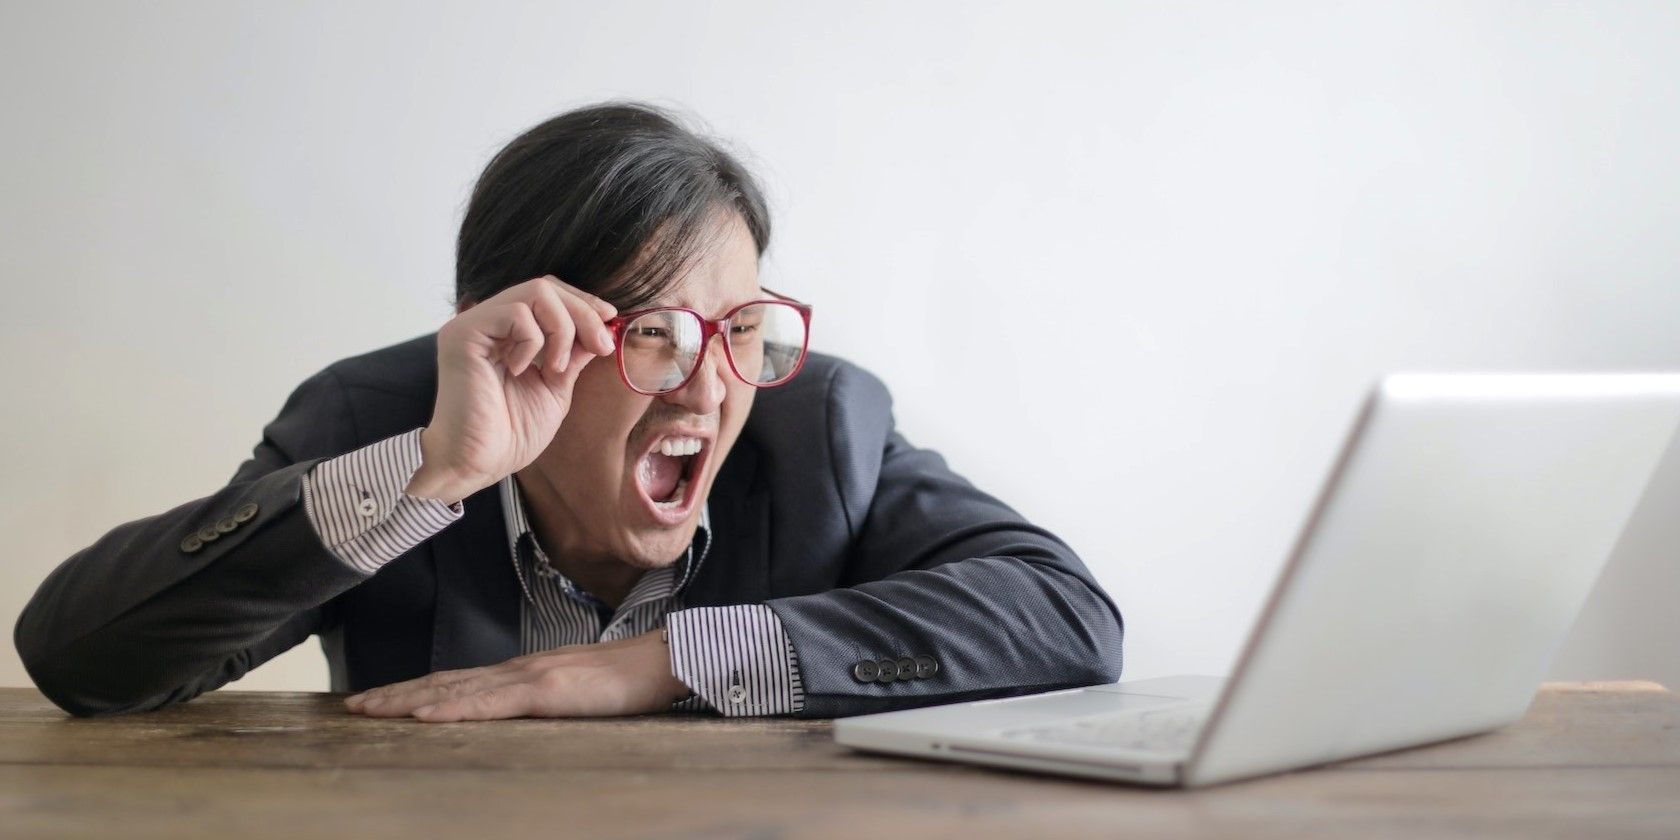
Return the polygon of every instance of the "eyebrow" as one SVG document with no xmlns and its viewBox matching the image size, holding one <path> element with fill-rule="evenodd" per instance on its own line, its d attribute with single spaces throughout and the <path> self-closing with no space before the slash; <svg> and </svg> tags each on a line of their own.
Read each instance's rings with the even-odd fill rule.
<svg viewBox="0 0 1680 840">
<path fill-rule="evenodd" d="M 775 300 L 760 288 L 757 295 L 725 304 L 721 309 L 721 313 L 727 313 L 749 303 Z M 716 320 L 702 311 L 699 307 L 680 303 L 660 303 L 656 301 L 644 307 L 632 311 L 644 311 L 649 309 L 672 308 L 684 308 L 699 312 L 710 320 Z"/>
</svg>

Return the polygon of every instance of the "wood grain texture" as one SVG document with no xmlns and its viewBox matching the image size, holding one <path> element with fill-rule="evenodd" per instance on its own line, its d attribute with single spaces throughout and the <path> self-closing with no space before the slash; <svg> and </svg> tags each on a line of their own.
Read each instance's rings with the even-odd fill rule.
<svg viewBox="0 0 1680 840">
<path fill-rule="evenodd" d="M 1494 734 L 1199 791 L 1158 791 L 965 766 L 854 754 L 832 743 L 828 722 L 676 716 L 597 720 L 524 720 L 450 724 L 368 719 L 342 712 L 339 695 L 219 691 L 163 711 L 98 719 L 70 719 L 31 689 L 0 689 L 0 836 L 360 836 L 817 837 L 1224 836 L 1269 837 L 1680 837 L 1680 697 L 1652 684 L 1547 685 L 1522 722 Z"/>
</svg>

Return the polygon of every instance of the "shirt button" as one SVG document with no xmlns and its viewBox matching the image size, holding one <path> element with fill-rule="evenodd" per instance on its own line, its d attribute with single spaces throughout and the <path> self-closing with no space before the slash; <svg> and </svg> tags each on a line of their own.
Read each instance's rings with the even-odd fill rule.
<svg viewBox="0 0 1680 840">
<path fill-rule="evenodd" d="M 357 509 L 358 513 L 364 517 L 373 517 L 377 510 L 377 506 L 374 500 L 368 496 L 364 496 L 358 504 Z"/>
<path fill-rule="evenodd" d="M 746 696 L 746 692 L 742 686 L 737 685 L 729 687 L 728 696 L 731 703 L 740 704 L 744 702 Z"/>
</svg>

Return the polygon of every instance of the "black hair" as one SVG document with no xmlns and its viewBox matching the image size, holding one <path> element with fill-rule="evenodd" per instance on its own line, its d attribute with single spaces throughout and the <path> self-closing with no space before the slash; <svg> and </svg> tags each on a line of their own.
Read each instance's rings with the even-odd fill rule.
<svg viewBox="0 0 1680 840">
<path fill-rule="evenodd" d="M 713 238 L 719 210 L 733 209 L 743 218 L 761 256 L 769 245 L 770 220 L 762 192 L 749 172 L 714 140 L 684 126 L 671 112 L 641 102 L 605 102 L 560 114 L 520 134 L 490 160 L 471 194 L 457 242 L 456 301 L 480 302 L 513 285 L 548 274 L 608 300 L 622 311 L 643 306 L 666 291 Z"/>
</svg>

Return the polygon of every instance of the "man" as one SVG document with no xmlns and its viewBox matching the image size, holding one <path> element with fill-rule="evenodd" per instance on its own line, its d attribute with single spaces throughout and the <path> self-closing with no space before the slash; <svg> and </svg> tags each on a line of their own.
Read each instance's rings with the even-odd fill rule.
<svg viewBox="0 0 1680 840">
<path fill-rule="evenodd" d="M 895 431 L 885 386 L 856 366 L 805 350 L 812 308 L 758 285 L 758 265 L 771 229 L 759 187 L 732 157 L 657 110 L 634 104 L 608 104 L 562 114 L 524 133 L 491 160 L 471 197 L 458 241 L 457 314 L 435 333 L 332 365 L 301 384 L 226 488 L 166 512 L 118 527 L 56 568 L 21 613 L 13 635 L 26 667 L 45 695 L 76 716 L 155 709 L 219 687 L 314 634 L 321 635 L 335 691 L 360 691 L 345 702 L 350 712 L 434 721 L 712 709 L 726 715 L 836 716 L 1109 682 L 1121 672 L 1121 615 L 1068 546 L 969 484 Z"/>
</svg>

